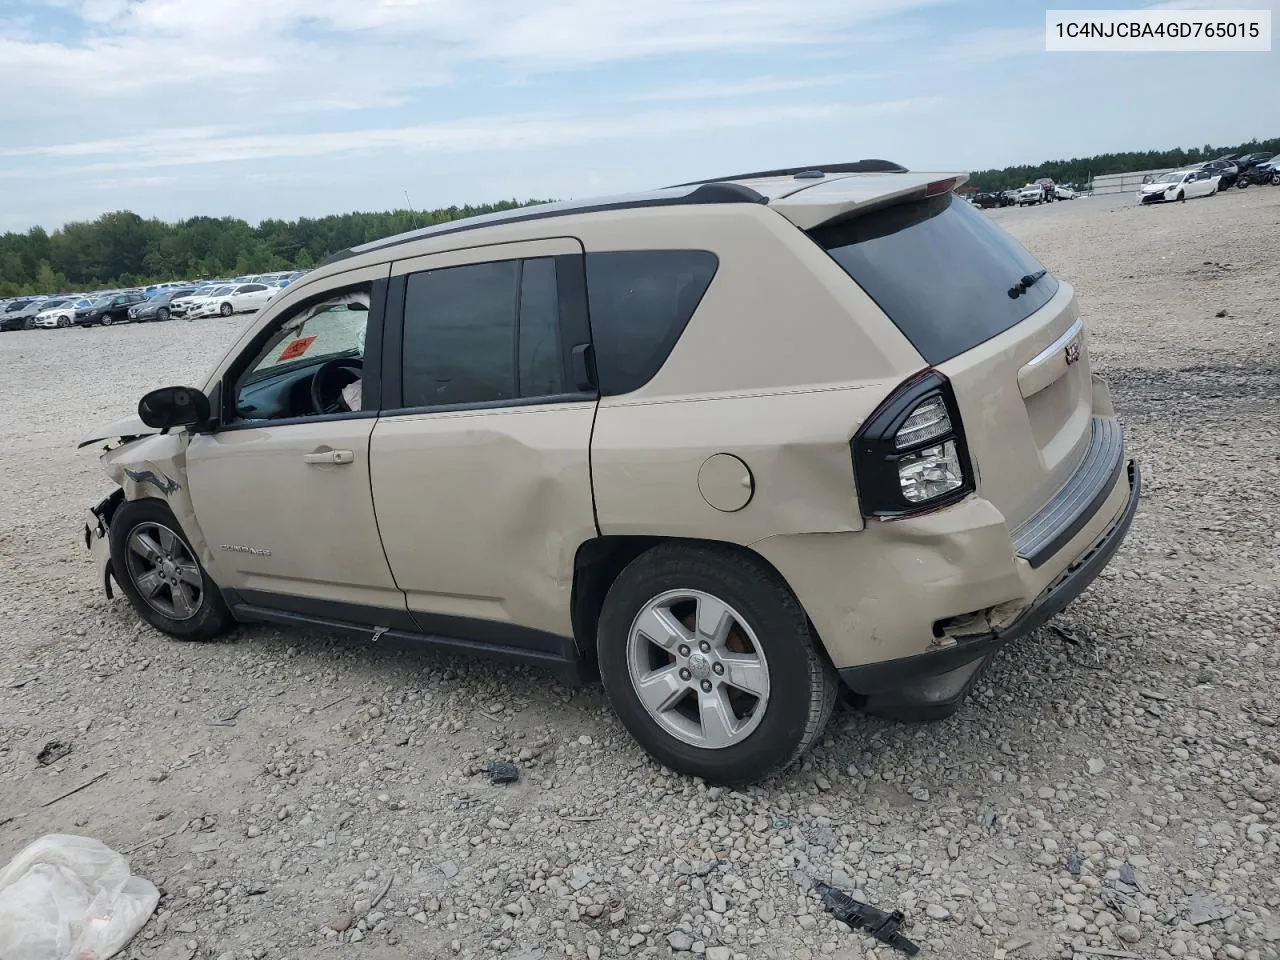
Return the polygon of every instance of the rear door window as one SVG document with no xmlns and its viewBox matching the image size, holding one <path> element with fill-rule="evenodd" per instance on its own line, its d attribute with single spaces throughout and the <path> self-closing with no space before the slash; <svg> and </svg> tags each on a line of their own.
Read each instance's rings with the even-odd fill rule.
<svg viewBox="0 0 1280 960">
<path fill-rule="evenodd" d="M 942 363 L 1009 329 L 1043 306 L 1055 293 L 1059 284 L 1031 254 L 978 210 L 949 194 L 899 203 L 832 225 L 817 228 L 810 235 L 881 308 L 930 365 Z M 1024 277 L 1040 277 L 1015 297 L 1009 294 Z"/>
<path fill-rule="evenodd" d="M 717 256 L 706 250 L 645 250 L 591 253 L 586 254 L 586 271 L 591 329 L 601 393 L 607 395 L 625 394 L 640 388 L 654 376 L 670 354 L 714 277 L 718 264 Z"/>
</svg>

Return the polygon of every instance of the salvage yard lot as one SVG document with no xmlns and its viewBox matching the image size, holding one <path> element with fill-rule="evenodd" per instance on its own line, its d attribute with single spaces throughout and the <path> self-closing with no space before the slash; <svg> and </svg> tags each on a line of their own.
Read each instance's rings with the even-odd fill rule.
<svg viewBox="0 0 1280 960">
<path fill-rule="evenodd" d="M 1280 282 L 1280 190 L 1252 190 L 1148 210 L 1112 197 L 991 213 L 1078 292 L 1096 370 L 1107 376 L 1144 476 L 1144 504 L 1112 568 L 1049 628 L 1002 655 L 958 717 L 933 725 L 896 725 L 842 709 L 804 764 L 762 786 L 735 793 L 676 776 L 650 761 L 613 718 L 598 687 L 571 689 L 538 672 L 271 627 L 243 628 L 227 642 L 184 646 L 142 625 L 123 601 L 103 598 L 80 536 L 83 510 L 110 486 L 92 453 L 73 446 L 89 425 L 130 413 L 147 387 L 198 379 L 250 319 L 238 318 L 0 335 L 4 395 L 0 578 L 6 641 L 0 649 L 0 823 L 0 864 L 44 832 L 82 833 L 126 852 L 164 894 L 158 912 L 125 956 L 175 958 L 672 956 L 864 958 L 876 944 L 829 919 L 803 885 L 806 875 L 831 881 L 886 909 L 903 908 L 926 957 L 1071 957 L 1073 950 L 1255 960 L 1280 952 Z M 518 763 L 519 783 L 492 787 L 480 771 L 493 759 Z M 53 738 L 71 743 L 71 755 L 45 768 L 35 756 Z M 1221 919 L 1189 923 L 1188 904 L 1201 894 Z M 87 788 L 45 808 L 40 806 L 103 773 Z"/>
</svg>

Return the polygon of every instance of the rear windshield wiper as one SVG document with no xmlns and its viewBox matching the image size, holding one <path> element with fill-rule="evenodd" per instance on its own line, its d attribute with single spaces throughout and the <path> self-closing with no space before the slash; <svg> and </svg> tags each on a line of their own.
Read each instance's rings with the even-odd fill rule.
<svg viewBox="0 0 1280 960">
<path fill-rule="evenodd" d="M 1047 270 L 1041 269 L 1039 271 L 1025 275 L 1008 290 L 1008 294 L 1011 299 L 1016 299 L 1047 274 Z"/>
</svg>

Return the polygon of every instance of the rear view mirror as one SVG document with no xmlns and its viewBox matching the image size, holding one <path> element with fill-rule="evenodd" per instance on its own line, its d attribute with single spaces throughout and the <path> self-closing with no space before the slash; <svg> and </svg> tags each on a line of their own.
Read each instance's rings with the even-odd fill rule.
<svg viewBox="0 0 1280 960">
<path fill-rule="evenodd" d="M 208 422 L 211 414 L 210 402 L 204 393 L 196 388 L 176 386 L 163 388 L 149 392 L 139 401 L 138 416 L 148 426 L 159 428 L 168 428 L 180 426 L 189 426 Z"/>
</svg>

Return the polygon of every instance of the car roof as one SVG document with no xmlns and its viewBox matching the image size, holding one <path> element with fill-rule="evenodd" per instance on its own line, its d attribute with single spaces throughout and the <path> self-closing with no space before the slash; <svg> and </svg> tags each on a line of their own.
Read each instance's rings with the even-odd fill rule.
<svg viewBox="0 0 1280 960">
<path fill-rule="evenodd" d="M 939 178 L 951 178 L 958 187 L 968 176 L 964 174 L 912 172 L 891 161 L 872 159 L 844 163 L 786 168 L 731 175 L 628 194 L 545 203 L 451 221 L 376 240 L 332 254 L 323 265 L 425 239 L 467 231 L 557 217 L 678 205 L 743 204 L 768 204 L 805 230 L 821 222 L 815 218 L 844 209 L 916 190 Z"/>
</svg>

